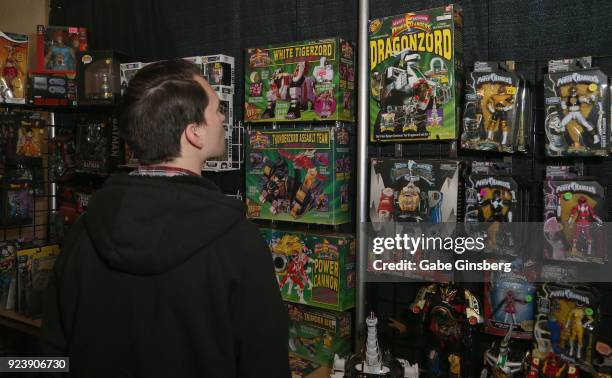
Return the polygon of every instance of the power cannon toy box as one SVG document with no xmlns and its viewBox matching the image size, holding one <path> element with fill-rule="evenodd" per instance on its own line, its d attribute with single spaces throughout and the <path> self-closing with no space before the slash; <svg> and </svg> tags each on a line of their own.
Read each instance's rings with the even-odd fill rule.
<svg viewBox="0 0 612 378">
<path fill-rule="evenodd" d="M 609 101 L 608 78 L 600 69 L 590 68 L 589 64 L 583 64 L 583 69 L 573 62 L 579 60 L 570 60 L 568 64 L 562 65 L 555 61 L 549 62 L 549 72 L 544 78 L 546 152 L 547 156 L 604 156 L 609 154 L 609 124 L 608 119 Z"/>
<path fill-rule="evenodd" d="M 534 334 L 535 342 L 532 356 L 543 359 L 552 354 L 559 356 L 562 360 L 582 366 L 587 366 L 592 362 L 593 351 L 599 330 L 601 295 L 596 289 L 587 285 L 573 285 L 557 283 L 543 283 L 538 290 L 537 313 Z"/>
<path fill-rule="evenodd" d="M 456 222 L 458 201 L 460 164 L 455 161 L 437 161 L 397 159 L 393 158 L 381 159 L 376 158 L 371 160 L 370 208 L 370 217 L 372 222 L 399 221 L 425 222 L 435 224 L 445 222 Z"/>
<path fill-rule="evenodd" d="M 246 52 L 245 77 L 245 122 L 281 122 L 337 120 L 350 122 L 354 121 L 354 100 L 355 52 L 353 44 L 341 38 L 334 38 L 249 48 Z"/>
<path fill-rule="evenodd" d="M 344 355 L 350 353 L 351 343 L 351 311 L 339 312 L 317 309 L 306 306 L 287 304 L 289 316 L 289 348 L 290 352 L 309 360 L 328 365 L 332 363 L 335 354 Z"/>
<path fill-rule="evenodd" d="M 15 103 L 25 103 L 25 96 L 26 78 L 28 66 L 27 60 L 28 52 L 28 36 L 20 34 L 6 33 L 0 31 L 0 102 Z"/>
<path fill-rule="evenodd" d="M 353 307 L 355 303 L 355 241 L 351 235 L 335 234 L 316 234 L 282 231 L 272 229 L 262 228 L 261 232 L 270 247 L 280 289 L 284 300 L 332 310 L 342 311 Z"/>
<path fill-rule="evenodd" d="M 526 150 L 526 138 L 529 134 L 530 101 L 524 80 L 513 70 L 514 62 L 501 63 L 491 62 L 476 62 L 474 71 L 469 74 L 466 85 L 466 95 L 463 119 L 463 129 L 461 137 L 461 147 L 466 149 L 505 152 L 511 153 Z"/>
<path fill-rule="evenodd" d="M 544 256 L 549 259 L 556 260 L 603 263 L 607 260 L 606 236 L 603 225 L 607 209 L 603 187 L 596 181 L 565 180 L 549 179 L 544 183 L 544 236 L 546 241 L 544 245 Z"/>
<path fill-rule="evenodd" d="M 370 141 L 447 140 L 456 139 L 462 81 L 461 73 L 463 68 L 462 53 L 462 11 L 456 4 L 447 6 L 371 20 L 369 26 L 370 66 Z"/>
<path fill-rule="evenodd" d="M 87 29 L 83 27 L 75 27 L 53 26 L 37 25 L 37 48 L 36 71 L 43 72 L 64 73 L 67 71 L 75 72 L 77 68 L 77 52 L 87 50 Z"/>
<path fill-rule="evenodd" d="M 252 218 L 335 225 L 351 222 L 352 217 L 351 181 L 352 163 L 350 148 L 351 135 L 347 127 L 319 127 L 315 128 L 300 128 L 283 131 L 275 130 L 248 130 L 246 172 L 246 193 L 247 217 Z"/>
</svg>

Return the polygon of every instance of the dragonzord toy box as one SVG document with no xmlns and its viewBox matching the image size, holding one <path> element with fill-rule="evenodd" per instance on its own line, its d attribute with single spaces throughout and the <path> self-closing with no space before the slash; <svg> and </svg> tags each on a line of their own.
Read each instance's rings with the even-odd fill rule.
<svg viewBox="0 0 612 378">
<path fill-rule="evenodd" d="M 609 102 L 608 77 L 600 70 L 596 68 L 581 68 L 572 59 L 566 64 L 560 64 L 556 61 L 549 62 L 549 72 L 544 78 L 545 104 L 545 116 L 546 152 L 547 156 L 604 156 L 609 154 L 609 125 L 608 118 Z"/>
<path fill-rule="evenodd" d="M 0 102 L 15 103 L 25 103 L 25 96 L 26 78 L 28 67 L 27 61 L 28 51 L 28 36 L 20 34 L 6 33 L 0 31 Z"/>
<path fill-rule="evenodd" d="M 280 289 L 284 300 L 327 309 L 342 311 L 353 307 L 355 303 L 355 244 L 354 239 L 351 235 L 337 234 L 316 234 L 284 231 L 262 228 L 261 232 L 270 247 Z"/>
<path fill-rule="evenodd" d="M 466 149 L 505 152 L 511 153 L 526 150 L 526 138 L 529 134 L 530 102 L 525 82 L 517 73 L 513 72 L 514 62 L 501 63 L 491 62 L 476 62 L 474 71 L 468 75 L 466 84 L 465 107 L 463 115 L 463 129 L 461 137 L 461 147 Z"/>
<path fill-rule="evenodd" d="M 67 71 L 75 72 L 77 68 L 77 52 L 87 50 L 87 28 L 81 27 L 49 26 L 37 25 L 37 44 L 36 71 L 43 72 L 64 73 Z"/>
<path fill-rule="evenodd" d="M 544 255 L 547 259 L 602 263 L 607 260 L 606 234 L 602 226 L 605 219 L 607 209 L 603 187 L 597 181 L 548 179 L 544 185 L 544 237 L 546 241 L 544 245 Z"/>
<path fill-rule="evenodd" d="M 111 170 L 123 162 L 123 149 L 120 142 L 119 135 L 118 121 L 114 116 L 84 115 L 77 120 L 76 132 L 75 171 L 81 173 L 91 174 L 105 176 L 109 174 Z"/>
<path fill-rule="evenodd" d="M 484 237 L 486 241 L 483 252 L 517 256 L 516 250 L 519 240 L 513 240 L 519 236 L 506 226 L 507 223 L 521 221 L 519 190 L 519 185 L 511 175 L 510 166 L 502 163 L 478 162 L 472 162 L 471 171 L 465 183 L 464 199 L 465 209 L 464 217 L 466 230 L 475 235 Z"/>
<path fill-rule="evenodd" d="M 246 171 L 246 193 L 247 217 L 254 218 L 298 222 L 336 225 L 350 222 L 352 218 L 351 180 L 352 162 L 350 148 L 351 133 L 349 128 L 341 127 L 318 127 L 314 128 L 301 128 L 284 131 L 272 130 L 250 130 L 248 133 Z"/>
<path fill-rule="evenodd" d="M 245 122 L 267 122 L 329 120 L 354 121 L 354 48 L 352 43 L 337 37 L 334 38 L 249 48 L 246 52 L 245 89 Z"/>
<path fill-rule="evenodd" d="M 290 352 L 309 360 L 324 364 L 330 365 L 334 358 L 334 354 L 343 355 L 350 353 L 351 341 L 351 311 L 340 312 L 318 309 L 310 307 L 288 303 L 289 323 L 289 348 Z"/>
<path fill-rule="evenodd" d="M 553 352 L 564 360 L 579 365 L 589 365 L 592 359 L 593 349 L 599 328 L 600 314 L 599 309 L 601 297 L 596 289 L 587 285 L 573 285 L 558 283 L 542 283 L 538 289 L 537 314 L 534 333 L 535 342 L 532 356 L 543 359 Z"/>
<path fill-rule="evenodd" d="M 381 159 L 375 158 L 371 162 L 370 207 L 370 217 L 372 222 L 399 221 L 408 221 L 433 223 L 456 222 L 459 187 L 460 165 L 457 161 L 437 161 L 397 159 L 393 158 Z"/>
<path fill-rule="evenodd" d="M 370 136 L 372 141 L 443 140 L 451 140 L 456 138 L 462 80 L 462 16 L 461 9 L 455 5 L 448 6 L 371 20 L 369 24 L 370 64 Z"/>
<path fill-rule="evenodd" d="M 512 338 L 531 339 L 533 335 L 533 329 L 535 313 L 536 284 L 534 282 L 537 274 L 535 263 L 527 261 L 520 266 L 515 267 L 512 272 L 494 271 L 485 271 L 484 302 L 485 332 L 500 336 L 506 335 L 512 326 Z"/>
</svg>

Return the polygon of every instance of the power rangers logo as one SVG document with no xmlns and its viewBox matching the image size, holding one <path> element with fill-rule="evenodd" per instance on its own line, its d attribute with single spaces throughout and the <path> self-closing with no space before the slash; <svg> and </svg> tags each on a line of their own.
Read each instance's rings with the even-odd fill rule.
<svg viewBox="0 0 612 378">
<path fill-rule="evenodd" d="M 251 135 L 250 134 L 249 141 L 251 146 L 255 149 L 263 149 L 269 146 L 270 144 L 270 140 L 268 135 L 265 135 L 258 131 Z"/>
<path fill-rule="evenodd" d="M 555 298 L 563 298 L 575 300 L 581 302 L 585 304 L 590 304 L 590 300 L 588 296 L 582 295 L 579 294 L 569 289 L 564 289 L 566 290 L 557 290 L 551 291 L 550 296 L 550 297 Z"/>
<path fill-rule="evenodd" d="M 565 184 L 561 185 L 556 188 L 556 193 L 567 192 L 584 192 L 593 194 L 597 194 L 596 188 L 591 186 L 583 185 L 579 184 L 575 182 L 571 182 L 573 183 Z"/>
<path fill-rule="evenodd" d="M 575 71 L 573 74 L 562 77 L 557 80 L 557 86 L 561 86 L 573 82 L 578 83 L 582 82 L 593 83 L 599 84 L 599 77 L 596 75 L 587 75 L 581 74 Z"/>
<path fill-rule="evenodd" d="M 487 186 L 494 186 L 501 187 L 505 188 L 509 190 L 511 189 L 511 186 L 509 182 L 498 180 L 493 177 L 489 177 L 484 179 L 479 180 L 476 182 L 476 186 L 480 187 Z"/>
<path fill-rule="evenodd" d="M 255 49 L 253 51 L 249 48 L 249 67 L 265 67 L 271 64 L 272 61 L 269 56 L 268 50 Z"/>
<path fill-rule="evenodd" d="M 491 74 L 478 77 L 477 81 L 477 85 L 483 83 L 495 82 L 504 83 L 511 85 L 512 85 L 512 77 L 501 76 L 494 73 Z"/>
<path fill-rule="evenodd" d="M 395 36 L 405 32 L 409 33 L 419 31 L 421 30 L 427 33 L 431 33 L 431 26 L 430 19 L 429 15 L 423 15 L 407 14 L 403 17 L 392 21 L 392 36 Z"/>
</svg>

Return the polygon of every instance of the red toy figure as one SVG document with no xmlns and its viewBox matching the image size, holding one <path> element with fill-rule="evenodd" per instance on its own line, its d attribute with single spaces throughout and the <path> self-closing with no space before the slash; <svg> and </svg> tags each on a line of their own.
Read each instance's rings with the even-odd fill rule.
<svg viewBox="0 0 612 378">
<path fill-rule="evenodd" d="M 589 205 L 585 196 L 579 196 L 578 205 L 574 206 L 569 217 L 568 224 L 576 223 L 576 227 L 573 238 L 572 245 L 572 253 L 577 255 L 577 242 L 580 236 L 583 236 L 587 242 L 587 254 L 590 255 L 592 248 L 592 238 L 590 230 L 591 222 L 596 221 L 600 225 L 602 224 L 602 220 L 597 216 L 592 206 Z"/>
<path fill-rule="evenodd" d="M 291 161 L 296 169 L 299 169 L 307 172 L 311 169 L 316 169 L 313 161 L 315 150 L 307 150 L 303 152 L 296 154 L 291 154 L 280 148 L 278 151 L 280 155 L 287 159 Z M 322 181 L 327 179 L 318 172 L 317 171 L 316 178 Z"/>
<path fill-rule="evenodd" d="M 306 267 L 309 259 L 307 254 L 302 251 L 300 251 L 296 256 L 287 263 L 287 272 L 279 283 L 281 290 L 289 279 L 294 283 L 298 285 L 297 291 L 301 303 L 306 303 L 303 296 L 304 292 L 304 287 L 308 280 L 307 271 Z M 288 291 L 291 292 L 291 285 Z"/>
<path fill-rule="evenodd" d="M 551 352 L 546 358 L 543 363 L 542 369 L 543 377 L 548 378 L 555 378 L 562 377 L 565 373 L 566 367 L 567 369 L 567 364 L 561 360 L 560 356 Z"/>
<path fill-rule="evenodd" d="M 380 193 L 380 198 L 378 210 L 378 215 L 381 221 L 387 221 L 391 220 L 391 218 L 393 211 L 393 197 L 394 193 L 392 188 L 386 188 Z"/>
<path fill-rule="evenodd" d="M 516 302 L 522 303 L 526 303 L 526 301 L 515 298 L 513 290 L 506 291 L 504 299 L 498 304 L 494 312 L 495 314 L 503 305 L 503 309 L 505 313 L 504 323 L 517 324 L 516 317 Z"/>
</svg>

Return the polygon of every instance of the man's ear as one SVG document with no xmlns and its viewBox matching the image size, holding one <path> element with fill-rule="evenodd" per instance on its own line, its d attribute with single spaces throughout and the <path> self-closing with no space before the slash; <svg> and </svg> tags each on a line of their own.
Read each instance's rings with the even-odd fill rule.
<svg viewBox="0 0 612 378">
<path fill-rule="evenodd" d="M 194 123 L 190 123 L 186 128 L 184 132 L 185 137 L 190 144 L 199 149 L 203 148 L 202 135 L 203 131 L 203 127 Z"/>
</svg>

